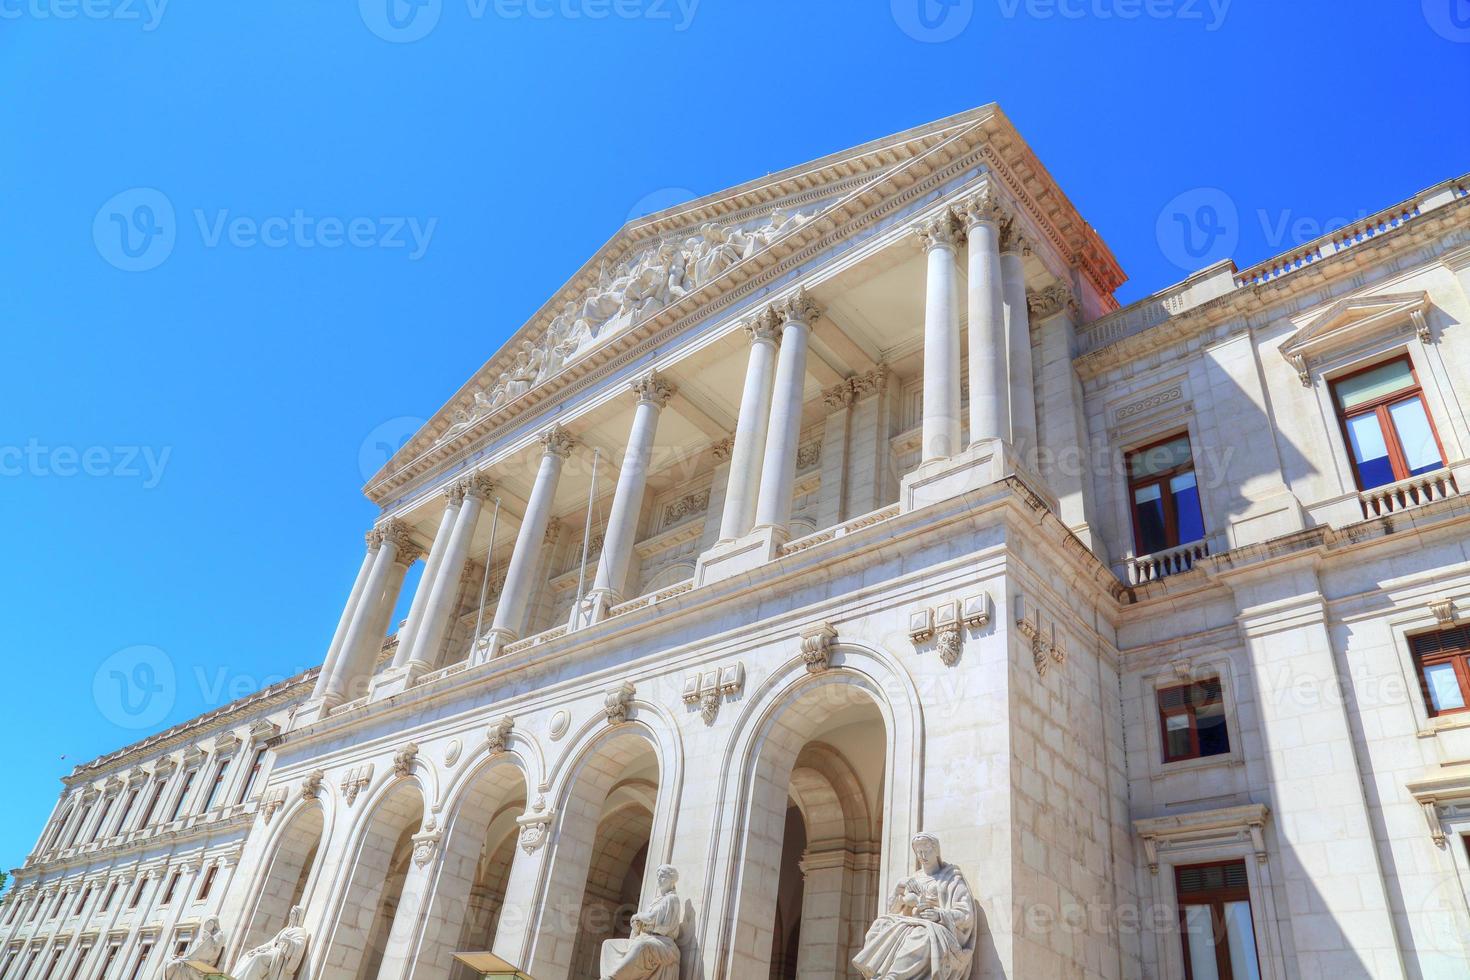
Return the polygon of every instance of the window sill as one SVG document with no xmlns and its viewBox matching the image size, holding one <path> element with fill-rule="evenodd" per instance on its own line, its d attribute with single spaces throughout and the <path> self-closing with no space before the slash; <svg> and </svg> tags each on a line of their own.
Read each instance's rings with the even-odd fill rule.
<svg viewBox="0 0 1470 980">
<path fill-rule="evenodd" d="M 1230 752 L 1214 755 L 1168 762 L 1157 762 L 1149 775 L 1152 780 L 1162 780 L 1177 774 L 1229 767 L 1242 766 L 1245 762 L 1237 750 L 1231 750 Z"/>
<path fill-rule="evenodd" d="M 1466 711 L 1427 718 L 1428 726 L 1415 733 L 1420 738 L 1429 738 L 1434 737 L 1443 732 L 1459 730 L 1470 728 L 1470 711 Z"/>
</svg>

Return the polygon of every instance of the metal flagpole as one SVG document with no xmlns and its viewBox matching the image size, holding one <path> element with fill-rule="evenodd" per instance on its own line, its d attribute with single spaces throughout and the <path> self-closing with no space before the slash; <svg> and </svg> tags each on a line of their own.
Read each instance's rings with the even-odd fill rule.
<svg viewBox="0 0 1470 980">
<path fill-rule="evenodd" d="M 473 642 L 477 645 L 480 640 L 492 561 L 493 550 L 498 523 L 498 515 L 502 500 L 497 496 L 494 500 L 495 505 L 492 517 L 492 523 L 486 555 L 485 568 L 479 599 L 479 604 Z"/>
<path fill-rule="evenodd" d="M 596 494 L 597 481 L 600 459 L 600 447 L 594 450 L 594 456 L 586 518 L 584 524 L 584 536 L 576 597 L 574 608 L 580 612 L 584 596 L 586 569 L 589 556 L 591 527 Z"/>
</svg>

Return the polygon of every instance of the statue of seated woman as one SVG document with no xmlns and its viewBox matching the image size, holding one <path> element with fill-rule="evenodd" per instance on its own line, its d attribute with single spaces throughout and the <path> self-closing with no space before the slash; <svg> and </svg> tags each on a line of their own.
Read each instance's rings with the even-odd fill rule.
<svg viewBox="0 0 1470 980">
<path fill-rule="evenodd" d="M 300 906 L 294 906 L 289 914 L 287 925 L 271 940 L 244 953 L 236 963 L 230 975 L 235 980 L 292 980 L 299 969 L 304 956 L 309 934 L 300 925 L 302 910 Z"/>
<path fill-rule="evenodd" d="M 656 877 L 659 896 L 649 907 L 634 915 L 631 921 L 632 933 L 628 939 L 610 939 L 602 944 L 600 968 L 603 980 L 679 980 L 680 951 L 677 942 L 682 926 L 682 910 L 680 900 L 674 890 L 679 875 L 672 866 L 664 865 L 657 868 Z"/>
<path fill-rule="evenodd" d="M 912 845 L 920 870 L 897 885 L 886 914 L 880 915 L 867 932 L 863 947 L 853 959 L 853 965 L 864 978 L 915 980 L 968 980 L 974 949 L 975 912 L 972 897 L 959 868 L 942 862 L 939 841 L 933 834 L 921 833 L 913 838 Z"/>
<path fill-rule="evenodd" d="M 164 980 L 199 980 L 204 974 L 195 966 L 218 967 L 223 956 L 226 941 L 217 916 L 208 916 L 202 923 L 199 933 L 183 955 L 167 962 L 163 972 Z"/>
</svg>

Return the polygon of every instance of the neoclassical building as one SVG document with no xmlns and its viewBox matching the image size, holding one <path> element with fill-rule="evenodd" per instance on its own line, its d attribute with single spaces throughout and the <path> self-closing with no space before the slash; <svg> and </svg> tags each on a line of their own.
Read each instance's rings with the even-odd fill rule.
<svg viewBox="0 0 1470 980">
<path fill-rule="evenodd" d="M 0 915 L 0 980 L 144 980 L 218 916 L 231 964 L 301 910 L 308 980 L 469 978 L 452 953 L 490 950 L 539 980 L 600 977 L 599 949 L 656 896 L 655 867 L 678 869 L 680 975 L 687 980 L 848 979 L 869 926 L 914 867 L 913 835 L 934 833 L 972 892 L 974 978 L 1456 978 L 1470 975 L 1470 626 L 1470 382 L 1470 178 L 1451 180 L 1250 269 L 1223 261 L 1126 308 L 1112 298 L 1124 277 L 1115 258 L 998 108 L 990 105 L 630 222 L 550 299 L 365 486 L 380 511 L 320 668 L 75 769 Z M 403 622 L 392 623 L 408 569 L 424 562 Z"/>
</svg>

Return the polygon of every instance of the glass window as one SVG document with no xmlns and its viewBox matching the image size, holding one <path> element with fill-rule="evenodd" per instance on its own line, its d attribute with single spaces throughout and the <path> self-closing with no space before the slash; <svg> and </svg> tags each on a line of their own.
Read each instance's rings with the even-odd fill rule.
<svg viewBox="0 0 1470 980">
<path fill-rule="evenodd" d="M 1229 753 L 1230 746 L 1224 711 L 1221 682 L 1218 678 L 1207 678 L 1194 683 L 1160 689 L 1157 694 L 1162 732 L 1164 763 Z"/>
<path fill-rule="evenodd" d="M 1465 711 L 1470 703 L 1470 624 L 1416 636 L 1410 639 L 1428 713 L 1432 716 L 1447 713 Z"/>
<path fill-rule="evenodd" d="M 1190 443 L 1187 435 L 1178 435 L 1127 454 L 1130 496 L 1132 500 L 1136 554 L 1151 554 L 1202 539 L 1205 531 Z"/>
<path fill-rule="evenodd" d="M 1259 980 L 1259 966 L 1249 899 L 1249 887 L 1244 862 L 1235 862 L 1176 868 L 1175 872 L 1183 950 L 1188 980 Z"/>
<path fill-rule="evenodd" d="M 1443 455 L 1420 389 L 1408 358 L 1398 359 L 1340 379 L 1333 383 L 1333 392 L 1351 455 L 1359 490 L 1369 490 L 1444 467 Z"/>
</svg>

